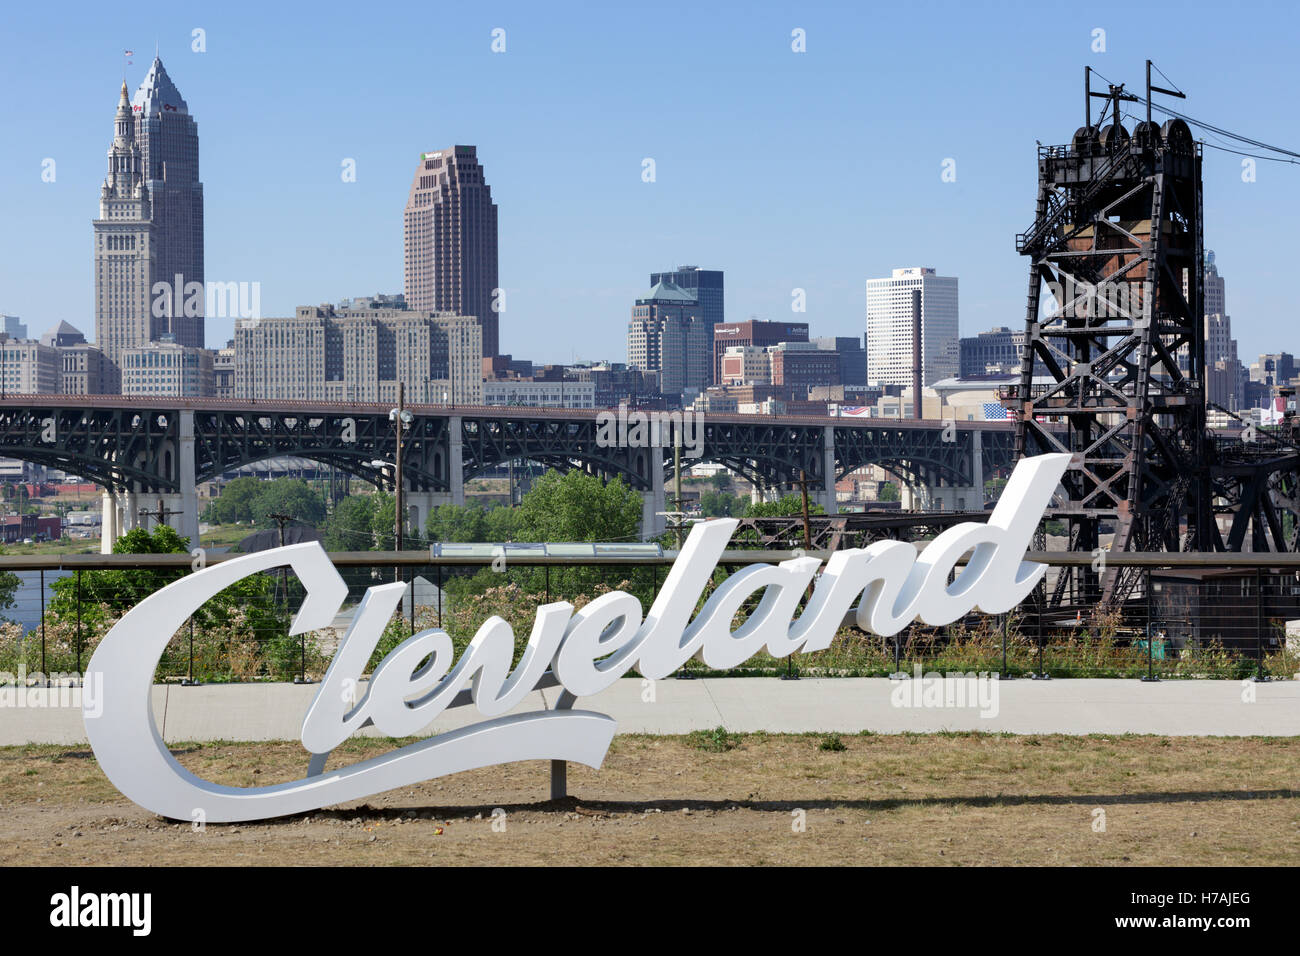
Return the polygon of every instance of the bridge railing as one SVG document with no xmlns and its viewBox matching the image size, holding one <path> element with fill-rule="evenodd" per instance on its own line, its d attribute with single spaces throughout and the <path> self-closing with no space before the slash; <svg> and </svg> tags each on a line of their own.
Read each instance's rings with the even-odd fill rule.
<svg viewBox="0 0 1300 956">
<path fill-rule="evenodd" d="M 985 672 L 1003 677 L 1290 678 L 1300 674 L 1300 554 L 1107 554 L 1110 568 L 1134 568 L 1139 582 L 1124 607 L 1104 612 L 1092 604 L 1050 603 L 1056 577 L 1069 570 L 1093 567 L 1092 554 L 1032 552 L 1027 557 L 1049 565 L 1046 602 L 1041 591 L 1004 616 L 973 615 L 942 628 L 914 623 L 896 636 L 882 637 L 857 629 L 850 615 L 830 649 L 777 660 L 760 653 L 730 675 L 823 677 Z M 608 590 L 629 590 L 648 608 L 676 554 L 571 556 L 518 553 L 431 556 L 428 552 L 334 552 L 330 557 L 349 586 L 349 597 L 332 627 L 291 637 L 287 627 L 304 594 L 289 570 L 256 574 L 208 603 L 174 635 L 157 669 L 160 682 L 317 681 L 351 622 L 351 611 L 368 586 L 400 580 L 412 585 L 384 632 L 371 663 L 418 629 L 445 628 L 460 651 L 487 617 L 498 614 L 513 625 L 522 649 L 538 605 L 559 599 L 580 605 Z M 98 641 L 125 611 L 169 582 L 236 555 L 0 555 L 0 682 L 72 679 L 83 672 Z M 724 553 L 713 584 L 740 567 L 788 559 L 792 551 L 735 550 Z M 684 677 L 714 674 L 693 660 L 678 675 Z"/>
</svg>

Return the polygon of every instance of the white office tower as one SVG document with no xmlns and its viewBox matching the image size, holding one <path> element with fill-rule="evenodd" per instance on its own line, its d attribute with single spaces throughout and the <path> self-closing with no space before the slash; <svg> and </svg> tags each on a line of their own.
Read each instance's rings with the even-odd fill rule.
<svg viewBox="0 0 1300 956">
<path fill-rule="evenodd" d="M 871 279 L 866 282 L 867 312 L 866 316 L 867 376 L 869 384 L 913 386 L 918 355 L 921 386 L 929 386 L 942 379 L 959 375 L 960 361 L 958 318 L 958 279 L 938 276 L 933 268 L 913 267 L 894 269 L 890 278 Z"/>
</svg>

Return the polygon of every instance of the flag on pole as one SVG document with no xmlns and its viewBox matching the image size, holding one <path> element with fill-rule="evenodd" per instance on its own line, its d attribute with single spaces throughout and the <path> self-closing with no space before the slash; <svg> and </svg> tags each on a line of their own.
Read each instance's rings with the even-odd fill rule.
<svg viewBox="0 0 1300 956">
<path fill-rule="evenodd" d="M 133 61 L 130 58 L 134 55 L 134 51 L 128 50 L 124 50 L 124 55 L 127 59 L 126 64 L 131 66 Z"/>
<path fill-rule="evenodd" d="M 1260 408 L 1260 423 L 1263 425 L 1276 425 L 1281 424 L 1284 419 L 1284 415 L 1285 409 L 1283 397 L 1278 396 L 1273 398 L 1269 404 Z"/>
</svg>

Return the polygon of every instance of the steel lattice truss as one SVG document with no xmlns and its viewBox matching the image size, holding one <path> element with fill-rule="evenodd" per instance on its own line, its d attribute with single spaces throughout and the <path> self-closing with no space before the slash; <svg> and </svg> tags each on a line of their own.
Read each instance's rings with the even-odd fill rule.
<svg viewBox="0 0 1300 956">
<path fill-rule="evenodd" d="M 651 457 L 655 449 L 620 447 L 616 444 L 601 444 L 595 419 L 587 416 L 570 420 L 542 417 L 532 418 L 525 409 L 503 409 L 499 416 L 477 416 L 463 420 L 461 441 L 464 476 L 468 478 L 476 476 L 495 466 L 522 459 L 535 461 L 564 471 L 579 466 L 608 479 L 618 475 L 634 489 L 647 490 L 651 487 Z"/>
<path fill-rule="evenodd" d="M 5 456 L 56 468 L 74 471 L 107 488 L 137 487 L 145 491 L 168 493 L 179 490 L 180 476 L 178 445 L 177 416 L 165 410 L 150 409 L 130 410 L 97 407 L 84 403 L 84 397 L 69 397 L 69 404 L 0 406 L 0 448 Z"/>
<path fill-rule="evenodd" d="M 833 551 L 848 548 L 862 548 L 881 540 L 915 541 L 932 538 L 945 529 L 964 522 L 986 522 L 989 512 L 952 511 L 940 512 L 915 512 L 902 510 L 828 515 L 809 515 L 809 542 L 813 550 Z M 803 546 L 804 523 L 802 517 L 780 517 L 742 518 L 732 540 L 765 549 L 790 549 Z"/>
<path fill-rule="evenodd" d="M 919 434 L 913 428 L 883 425 L 873 428 L 837 427 L 835 434 L 837 478 L 865 465 L 878 464 L 915 485 L 932 486 L 940 483 L 968 487 L 974 480 L 974 430 L 966 423 L 954 423 L 946 429 L 928 429 Z M 986 427 L 980 430 L 981 471 L 986 480 L 1007 471 L 1014 459 L 1015 434 L 1008 430 L 991 430 Z"/>
<path fill-rule="evenodd" d="M 1031 229 L 1017 237 L 1017 249 L 1031 259 L 1017 426 L 1017 456 L 1057 450 L 1074 454 L 1075 464 L 1062 482 L 1069 499 L 1054 515 L 1069 521 L 1070 549 L 1096 551 L 1103 523 L 1114 529 L 1112 551 L 1239 550 L 1249 527 L 1256 546 L 1287 548 L 1282 521 L 1268 492 L 1271 473 L 1295 465 L 1294 455 L 1248 461 L 1239 448 L 1217 448 L 1206 431 L 1201 152 L 1186 124 L 1176 119 L 1163 124 L 1137 123 L 1131 135 L 1120 125 L 1080 128 L 1068 146 L 1040 147 L 1037 213 Z M 1059 579 L 1055 600 L 1119 602 L 1131 595 L 1139 577 L 1135 569 L 1098 574 L 1084 569 Z M 1234 513 L 1233 529 L 1225 542 L 1215 519 L 1220 512 Z M 1044 387 L 1032 379 L 1036 359 L 1050 381 Z M 1052 431 L 1062 421 L 1067 427 L 1064 435 Z"/>
<path fill-rule="evenodd" d="M 753 422 L 705 421 L 703 451 L 702 460 L 723 464 L 732 471 L 761 486 L 772 487 L 797 484 L 802 471 L 812 487 L 820 486 L 825 480 L 824 456 L 825 438 L 825 425 L 799 425 L 782 423 L 780 419 L 766 420 L 758 415 Z M 669 465 L 672 457 L 670 449 L 667 458 Z"/>
<path fill-rule="evenodd" d="M 386 414 L 331 413 L 327 414 L 268 412 L 252 408 L 241 410 L 195 410 L 196 472 L 200 481 L 272 457 L 300 457 L 327 464 L 381 486 L 391 482 L 391 471 L 385 479 L 384 468 L 372 462 L 394 462 L 396 447 L 395 431 Z M 404 486 L 413 491 L 446 492 L 450 486 L 447 455 L 448 420 L 444 417 L 418 417 L 403 432 L 403 464 Z"/>
</svg>

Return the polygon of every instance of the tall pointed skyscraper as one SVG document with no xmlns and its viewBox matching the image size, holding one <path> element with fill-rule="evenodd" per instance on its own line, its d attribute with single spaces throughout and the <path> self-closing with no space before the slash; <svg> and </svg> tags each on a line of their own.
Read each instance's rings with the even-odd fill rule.
<svg viewBox="0 0 1300 956">
<path fill-rule="evenodd" d="M 150 200 L 144 182 L 142 153 L 135 137 L 135 127 L 126 85 L 123 81 L 114 123 L 114 137 L 108 152 L 108 171 L 101 189 L 99 218 L 94 221 L 94 257 L 96 344 L 109 358 L 114 368 L 121 350 L 130 345 L 149 340 L 152 330 L 150 294 L 155 258 Z M 116 391 L 115 382 L 105 383 L 107 391 Z"/>
<path fill-rule="evenodd" d="M 183 346 L 204 346 L 204 297 L 203 191 L 199 176 L 197 125 L 159 58 L 155 58 L 145 78 L 129 102 L 124 82 L 114 122 L 114 139 L 109 151 L 109 170 L 101 191 L 100 216 L 94 221 L 96 342 L 116 367 L 120 363 L 122 350 L 168 337 Z M 159 284 L 166 284 L 168 293 L 154 293 Z"/>
<path fill-rule="evenodd" d="M 408 308 L 420 311 L 444 311 L 478 318 L 482 328 L 482 354 L 486 358 L 499 354 L 497 298 L 498 278 L 497 211 L 476 156 L 475 146 L 458 146 L 422 155 L 412 184 L 404 217 L 404 292 Z"/>
</svg>

